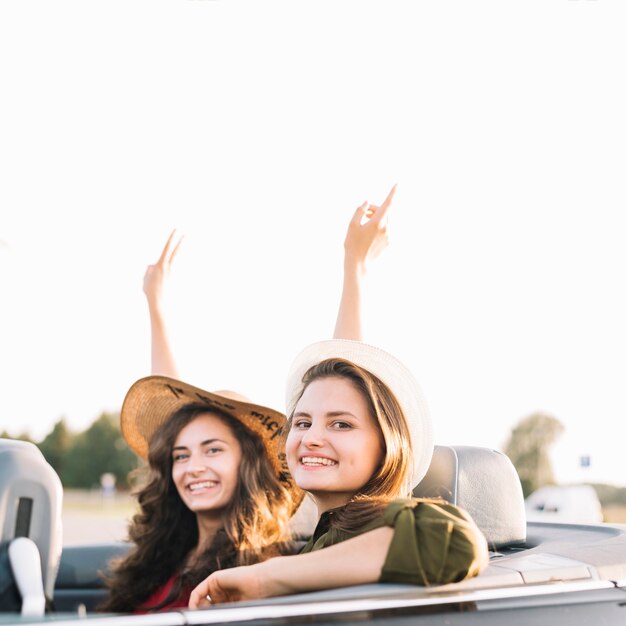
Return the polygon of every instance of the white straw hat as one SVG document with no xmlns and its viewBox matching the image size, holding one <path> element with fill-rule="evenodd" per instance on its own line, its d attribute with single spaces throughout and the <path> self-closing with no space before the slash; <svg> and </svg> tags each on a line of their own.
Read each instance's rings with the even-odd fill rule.
<svg viewBox="0 0 626 626">
<path fill-rule="evenodd" d="M 381 380 L 392 392 L 400 405 L 409 429 L 414 460 L 414 466 L 411 478 L 411 489 L 422 480 L 428 469 L 432 458 L 433 446 L 432 426 L 426 401 L 419 385 L 409 370 L 392 355 L 379 348 L 357 341 L 341 339 L 333 339 L 312 344 L 303 349 L 293 362 L 287 377 L 286 395 L 287 417 L 291 416 L 297 402 L 303 391 L 302 377 L 311 367 L 327 359 L 338 358 L 346 360 L 366 370 Z"/>
</svg>

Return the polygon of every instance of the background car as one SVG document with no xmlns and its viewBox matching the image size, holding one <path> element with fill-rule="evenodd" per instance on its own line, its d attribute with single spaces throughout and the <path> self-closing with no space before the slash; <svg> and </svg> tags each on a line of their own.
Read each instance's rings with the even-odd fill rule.
<svg viewBox="0 0 626 626">
<path fill-rule="evenodd" d="M 595 523 L 603 521 L 602 507 L 595 489 L 590 485 L 547 485 L 537 489 L 525 499 L 527 521 L 548 521 L 582 523 Z"/>
</svg>

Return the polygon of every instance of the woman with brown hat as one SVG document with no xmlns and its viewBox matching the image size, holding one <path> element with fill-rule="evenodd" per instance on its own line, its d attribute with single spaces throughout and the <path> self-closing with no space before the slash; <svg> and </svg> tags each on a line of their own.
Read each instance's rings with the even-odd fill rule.
<svg viewBox="0 0 626 626">
<path fill-rule="evenodd" d="M 141 510 L 130 524 L 129 535 L 134 544 L 127 556 L 115 563 L 107 581 L 111 595 L 100 608 L 107 611 L 154 611 L 187 605 L 190 592 L 206 575 L 219 569 L 252 564 L 291 550 L 289 520 L 303 496 L 293 482 L 285 460 L 280 433 L 287 423 L 284 414 L 255 404 L 232 392 L 208 392 L 170 377 L 177 375 L 160 306 L 163 281 L 180 243 L 174 245 L 172 232 L 158 262 L 147 269 L 144 285 L 151 315 L 153 372 L 170 376 L 154 375 L 137 381 L 126 394 L 121 414 L 122 432 L 130 447 L 148 462 L 144 483 L 137 495 Z M 354 214 L 345 241 L 344 285 L 335 333 L 340 336 L 360 337 L 360 282 L 368 259 L 376 255 L 386 244 L 385 217 L 395 191 L 394 187 L 381 207 L 363 203 Z"/>
<path fill-rule="evenodd" d="M 287 381 L 288 433 L 285 446 L 287 462 L 295 483 L 309 494 L 318 508 L 320 522 L 300 555 L 274 558 L 256 565 L 214 572 L 193 591 L 189 607 L 196 608 L 218 602 L 258 598 L 382 581 L 425 585 L 455 582 L 477 575 L 489 561 L 485 538 L 467 513 L 445 501 L 410 498 L 411 491 L 424 477 L 432 458 L 433 442 L 428 411 L 419 386 L 407 368 L 389 353 L 361 342 L 335 339 L 307 346 L 295 360 Z"/>
<path fill-rule="evenodd" d="M 126 395 L 121 412 L 122 433 L 132 449 L 147 461 L 143 485 L 137 494 L 140 512 L 135 515 L 129 527 L 129 538 L 134 543 L 129 553 L 115 564 L 107 580 L 110 594 L 99 610 L 114 612 L 163 610 L 187 605 L 190 590 L 209 573 L 220 568 L 254 563 L 288 551 L 290 539 L 289 520 L 301 500 L 300 491 L 295 487 L 278 446 L 279 434 L 286 417 L 274 410 L 254 404 L 231 392 L 212 393 L 164 376 L 150 376 L 135 382 Z"/>
</svg>

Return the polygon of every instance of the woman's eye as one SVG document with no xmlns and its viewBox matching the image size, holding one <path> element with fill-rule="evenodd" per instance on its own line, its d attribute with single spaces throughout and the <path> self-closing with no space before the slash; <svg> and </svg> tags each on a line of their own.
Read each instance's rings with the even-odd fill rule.
<svg viewBox="0 0 626 626">
<path fill-rule="evenodd" d="M 310 425 L 310 422 L 306 420 L 297 420 L 294 425 L 295 427 L 296 428 L 301 430 L 308 429 Z"/>
<path fill-rule="evenodd" d="M 177 453 L 172 456 L 174 462 L 178 462 L 179 461 L 184 460 L 189 457 L 188 456 L 186 453 Z"/>
<path fill-rule="evenodd" d="M 347 430 L 352 428 L 352 424 L 349 423 L 344 421 L 336 421 L 332 423 L 332 428 L 336 430 Z"/>
<path fill-rule="evenodd" d="M 217 454 L 222 451 L 222 448 L 209 448 L 205 450 L 205 453 L 209 455 L 213 455 Z"/>
</svg>

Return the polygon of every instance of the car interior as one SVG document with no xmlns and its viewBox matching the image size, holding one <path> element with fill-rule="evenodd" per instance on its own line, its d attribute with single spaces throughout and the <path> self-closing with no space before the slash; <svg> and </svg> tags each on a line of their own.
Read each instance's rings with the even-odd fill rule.
<svg viewBox="0 0 626 626">
<path fill-rule="evenodd" d="M 490 566 L 475 579 L 436 588 L 438 592 L 453 587 L 455 591 L 531 585 L 540 583 L 604 581 L 612 586 L 626 582 L 626 527 L 603 524 L 587 525 L 540 523 L 527 524 L 522 489 L 516 470 L 507 456 L 496 450 L 472 446 L 439 446 L 435 448 L 429 472 L 414 491 L 415 497 L 441 497 L 467 510 L 488 539 L 491 556 Z M 129 544 L 124 542 L 62 547 L 61 509 L 62 489 L 58 477 L 36 446 L 25 442 L 0 439 L 0 502 L 1 544 L 8 548 L 8 561 L 13 572 L 13 587 L 4 589 L 0 584 L 0 601 L 4 592 L 18 603 L 16 610 L 30 616 L 43 615 L 44 610 L 60 613 L 91 613 L 106 594 L 101 576 L 109 561 L 129 549 Z M 396 593 L 409 587 L 412 595 L 428 597 L 435 589 L 386 584 L 350 588 L 349 596 Z M 306 594 L 307 598 L 330 599 L 346 595 L 347 590 L 335 590 Z"/>
</svg>

